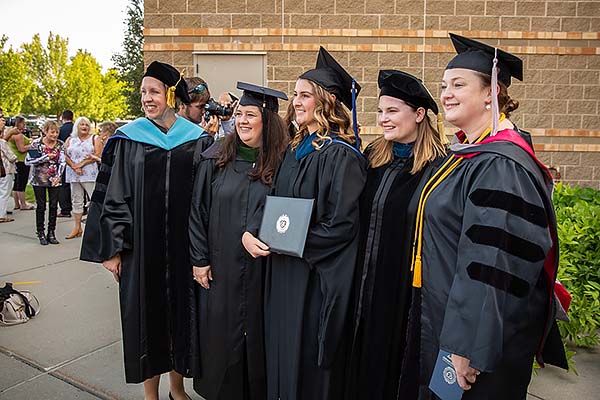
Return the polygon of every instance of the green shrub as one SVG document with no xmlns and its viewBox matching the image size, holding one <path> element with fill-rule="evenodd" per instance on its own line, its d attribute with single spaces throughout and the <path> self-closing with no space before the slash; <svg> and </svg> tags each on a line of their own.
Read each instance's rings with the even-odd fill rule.
<svg viewBox="0 0 600 400">
<path fill-rule="evenodd" d="M 558 183 L 553 197 L 557 218 L 557 226 L 560 245 L 560 260 L 558 278 L 570 293 L 572 298 L 569 314 L 570 322 L 560 322 L 559 326 L 561 334 L 568 344 L 580 347 L 594 347 L 600 343 L 598 332 L 600 325 L 600 191 L 588 188 L 572 187 Z"/>
</svg>

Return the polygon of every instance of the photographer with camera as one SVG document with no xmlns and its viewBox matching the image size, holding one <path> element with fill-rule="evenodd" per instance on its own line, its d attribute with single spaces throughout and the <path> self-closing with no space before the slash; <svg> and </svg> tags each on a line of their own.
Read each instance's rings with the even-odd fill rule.
<svg viewBox="0 0 600 400">
<path fill-rule="evenodd" d="M 0 107 L 0 223 L 11 222 L 15 220 L 7 216 L 8 211 L 7 210 L 8 202 L 13 187 L 14 177 L 16 170 L 16 156 L 13 151 L 9 148 L 8 143 L 3 139 L 2 135 L 4 131 L 6 121 L 2 115 L 2 110 Z"/>
<path fill-rule="evenodd" d="M 234 131 L 234 119 L 232 118 L 233 112 L 237 104 L 237 98 L 225 92 L 220 95 L 218 101 L 211 97 L 210 91 L 207 83 L 201 78 L 197 77 L 185 78 L 188 88 L 188 93 L 192 101 L 190 104 L 180 104 L 178 114 L 192 122 L 201 126 L 212 138 L 224 136 Z M 211 140 L 208 146 L 213 142 Z"/>
<path fill-rule="evenodd" d="M 34 210 L 35 206 L 27 203 L 25 197 L 25 190 L 29 175 L 30 167 L 24 163 L 27 152 L 30 147 L 31 139 L 24 134 L 27 131 L 25 118 L 21 116 L 17 116 L 12 118 L 5 118 L 6 122 L 6 126 L 11 128 L 7 129 L 3 137 L 8 143 L 13 152 L 17 156 L 15 180 L 13 190 L 13 194 L 15 205 L 15 209 L 28 210 Z"/>
</svg>

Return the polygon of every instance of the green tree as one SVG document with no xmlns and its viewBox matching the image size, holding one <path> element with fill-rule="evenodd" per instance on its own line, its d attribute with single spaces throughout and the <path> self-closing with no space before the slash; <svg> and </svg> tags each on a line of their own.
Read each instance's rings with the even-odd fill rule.
<svg viewBox="0 0 600 400">
<path fill-rule="evenodd" d="M 21 53 L 10 48 L 5 50 L 6 41 L 9 39 L 3 35 L 0 39 L 0 107 L 2 107 L 5 115 L 14 115 L 21 112 L 23 105 L 24 98 L 31 88 L 31 81 L 27 78 L 26 73 L 27 69 Z"/>
<path fill-rule="evenodd" d="M 82 50 L 78 50 L 65 71 L 66 84 L 64 90 L 64 100 L 76 115 L 84 115 L 93 120 L 98 121 L 127 116 L 126 98 L 122 93 L 125 84 L 119 80 L 115 70 L 109 70 L 104 76 L 101 71 L 101 66 L 91 54 Z"/>
<path fill-rule="evenodd" d="M 39 34 L 34 35 L 31 43 L 27 43 L 22 45 L 24 59 L 27 66 L 27 78 L 33 82 L 33 86 L 24 103 L 23 112 L 48 115 L 52 114 L 57 115 L 67 106 L 64 98 L 65 77 L 68 61 L 68 39 L 63 39 L 58 35 L 54 35 L 50 31 L 46 47 L 43 47 Z"/>
<path fill-rule="evenodd" d="M 143 0 L 131 0 L 127 10 L 127 17 L 125 21 L 125 34 L 123 44 L 123 51 L 119 54 L 113 55 L 112 59 L 119 74 L 120 79 L 127 84 L 123 90 L 127 100 L 130 116 L 134 117 L 143 115 L 140 109 L 141 101 L 139 90 L 144 71 L 143 46 Z"/>
</svg>

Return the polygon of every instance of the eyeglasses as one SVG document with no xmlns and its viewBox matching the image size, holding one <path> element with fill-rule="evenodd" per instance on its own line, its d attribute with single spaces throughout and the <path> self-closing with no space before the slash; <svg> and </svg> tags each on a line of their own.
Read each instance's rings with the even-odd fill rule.
<svg viewBox="0 0 600 400">
<path fill-rule="evenodd" d="M 205 92 L 208 88 L 207 84 L 199 84 L 192 89 L 188 91 L 188 94 L 201 94 Z"/>
</svg>

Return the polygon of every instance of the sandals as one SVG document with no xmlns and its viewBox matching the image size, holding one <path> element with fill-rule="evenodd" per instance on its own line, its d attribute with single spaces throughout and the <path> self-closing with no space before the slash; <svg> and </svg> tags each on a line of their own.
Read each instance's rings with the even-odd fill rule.
<svg viewBox="0 0 600 400">
<path fill-rule="evenodd" d="M 19 209 L 24 210 L 35 210 L 35 206 L 33 205 L 28 205 L 27 207 L 23 208 L 22 207 Z"/>
<path fill-rule="evenodd" d="M 82 236 L 83 230 L 77 230 L 79 231 L 74 230 L 66 236 L 65 239 L 73 239 Z"/>
<path fill-rule="evenodd" d="M 0 219 L 0 223 L 11 222 L 15 221 L 14 220 L 13 218 L 5 217 L 1 218 Z"/>
</svg>

